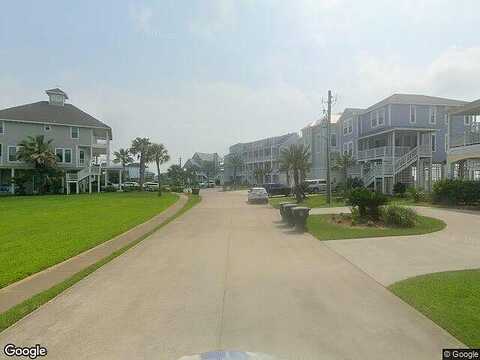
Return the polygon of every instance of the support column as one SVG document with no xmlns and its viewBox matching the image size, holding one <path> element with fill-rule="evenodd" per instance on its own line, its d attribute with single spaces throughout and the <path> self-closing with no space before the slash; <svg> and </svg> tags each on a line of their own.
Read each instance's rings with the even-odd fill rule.
<svg viewBox="0 0 480 360">
<path fill-rule="evenodd" d="M 91 175 L 88 176 L 89 186 L 89 192 L 91 195 L 92 191 L 92 186 Z"/>
<path fill-rule="evenodd" d="M 108 185 L 108 171 L 109 170 L 105 169 L 105 187 L 109 186 Z"/>
<path fill-rule="evenodd" d="M 123 169 L 119 171 L 119 189 L 122 190 L 122 177 Z"/>
<path fill-rule="evenodd" d="M 70 195 L 70 182 L 67 181 L 66 186 L 66 191 L 67 195 Z"/>
<path fill-rule="evenodd" d="M 80 192 L 80 188 L 79 190 L 80 186 L 80 183 L 77 179 L 76 184 L 76 193 L 79 194 Z"/>
<path fill-rule="evenodd" d="M 98 176 L 97 183 L 97 187 L 98 193 L 100 193 L 101 185 L 101 172 Z"/>
<path fill-rule="evenodd" d="M 432 190 L 432 186 L 433 182 L 432 178 L 433 172 L 432 166 L 433 164 L 431 156 L 429 159 L 429 172 L 428 187 L 428 191 L 431 192 Z"/>
<path fill-rule="evenodd" d="M 13 180 L 15 176 L 15 169 L 13 168 L 11 168 L 11 189 L 10 189 L 12 194 L 15 194 L 15 184 Z"/>
<path fill-rule="evenodd" d="M 417 189 L 421 187 L 421 176 L 422 170 L 421 172 L 421 167 L 420 162 L 421 164 L 419 152 L 418 150 L 417 155 L 416 174 L 416 184 Z M 417 135 L 417 148 L 419 151 L 420 147 L 420 133 L 418 130 Z"/>
</svg>

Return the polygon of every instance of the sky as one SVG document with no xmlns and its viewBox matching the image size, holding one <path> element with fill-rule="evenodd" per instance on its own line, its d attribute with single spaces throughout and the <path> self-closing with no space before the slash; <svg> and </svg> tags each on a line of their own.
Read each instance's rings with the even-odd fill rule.
<svg viewBox="0 0 480 360">
<path fill-rule="evenodd" d="M 0 16 L 0 108 L 48 99 L 43 90 L 58 86 L 68 93 L 70 102 L 113 127 L 113 148 L 128 147 L 135 136 L 147 137 L 166 146 L 172 158 L 171 164 L 191 157 L 195 151 L 227 153 L 229 145 L 297 131 L 323 114 L 327 92 L 330 88 L 337 99 L 332 110 L 339 113 L 346 107 L 365 108 L 394 93 L 414 93 L 465 100 L 480 99 L 480 0 L 381 0 L 377 1 L 315 0 L 180 0 L 146 1 L 139 0 L 27 1 L 2 1 Z"/>
</svg>

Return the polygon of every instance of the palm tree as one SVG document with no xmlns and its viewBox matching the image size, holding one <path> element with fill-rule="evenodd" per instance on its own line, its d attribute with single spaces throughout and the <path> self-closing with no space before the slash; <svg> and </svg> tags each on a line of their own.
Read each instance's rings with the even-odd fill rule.
<svg viewBox="0 0 480 360">
<path fill-rule="evenodd" d="M 35 174 L 38 174 L 41 180 L 40 192 L 46 192 L 53 183 L 55 177 L 58 178 L 60 174 L 56 169 L 57 161 L 55 154 L 52 150 L 51 147 L 52 140 L 45 141 L 44 135 L 38 135 L 36 136 L 31 136 L 19 143 L 19 148 L 17 155 L 18 160 L 24 161 L 33 165 L 34 167 L 34 173 L 33 180 L 35 189 Z"/>
<path fill-rule="evenodd" d="M 144 177 L 146 164 L 151 161 L 151 156 L 150 149 L 151 143 L 149 138 L 144 138 L 136 137 L 132 142 L 131 146 L 130 151 L 132 155 L 136 156 L 140 163 L 139 176 L 140 189 L 143 190 Z"/>
<path fill-rule="evenodd" d="M 240 153 L 234 153 L 230 155 L 229 155 L 227 159 L 227 164 L 225 164 L 233 169 L 233 178 L 234 186 L 238 185 L 237 184 L 237 171 L 243 167 L 243 161 L 242 157 Z"/>
<path fill-rule="evenodd" d="M 280 156 L 280 160 L 281 168 L 286 169 L 286 171 L 292 171 L 294 183 L 294 190 L 297 202 L 301 202 L 305 198 L 302 188 L 301 183 L 304 179 L 306 174 L 310 169 L 310 152 L 308 147 L 306 147 L 302 144 L 293 144 L 289 147 L 281 150 Z"/>
<path fill-rule="evenodd" d="M 347 153 L 346 154 L 342 154 L 335 158 L 332 168 L 336 170 L 337 170 L 341 171 L 345 180 L 345 191 L 347 191 L 347 183 L 348 169 L 355 164 L 355 159 L 354 161 L 353 156 Z"/>
<path fill-rule="evenodd" d="M 38 135 L 36 136 L 28 136 L 28 138 L 19 143 L 19 149 L 17 155 L 18 160 L 24 161 L 33 165 L 37 169 L 50 169 L 55 168 L 56 164 L 56 157 L 54 153 L 51 148 L 51 144 L 53 140 L 49 140 L 45 142 L 44 135 Z"/>
<path fill-rule="evenodd" d="M 116 163 L 121 163 L 123 169 L 122 172 L 125 173 L 126 171 L 126 166 L 134 161 L 133 157 L 132 157 L 129 149 L 126 149 L 122 148 L 117 151 L 114 152 L 114 158 L 113 162 Z"/>
<path fill-rule="evenodd" d="M 158 176 L 158 194 L 161 195 L 161 186 L 160 169 L 160 165 L 170 160 L 170 157 L 167 150 L 164 146 L 163 144 L 154 143 L 150 145 L 150 147 L 149 152 L 150 150 L 150 156 L 156 164 Z"/>
</svg>

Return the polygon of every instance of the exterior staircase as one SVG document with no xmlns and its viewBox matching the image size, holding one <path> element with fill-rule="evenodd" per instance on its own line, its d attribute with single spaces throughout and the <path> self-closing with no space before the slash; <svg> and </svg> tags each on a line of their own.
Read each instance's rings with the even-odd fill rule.
<svg viewBox="0 0 480 360">
<path fill-rule="evenodd" d="M 66 175 L 66 179 L 67 183 L 76 183 L 77 193 L 81 182 L 87 180 L 91 179 L 92 176 L 99 176 L 101 173 L 101 166 L 99 165 L 93 164 L 91 165 L 83 168 L 79 171 L 76 173 L 67 173 Z M 67 193 L 69 193 L 69 187 L 67 187 Z"/>
<path fill-rule="evenodd" d="M 382 164 L 372 164 L 368 171 L 364 171 L 362 178 L 365 186 L 367 187 L 373 184 L 377 177 L 394 176 L 418 161 L 419 157 L 426 157 L 431 156 L 431 150 L 428 145 L 421 145 L 413 148 L 393 161 L 393 157 L 385 157 L 381 163 Z"/>
</svg>

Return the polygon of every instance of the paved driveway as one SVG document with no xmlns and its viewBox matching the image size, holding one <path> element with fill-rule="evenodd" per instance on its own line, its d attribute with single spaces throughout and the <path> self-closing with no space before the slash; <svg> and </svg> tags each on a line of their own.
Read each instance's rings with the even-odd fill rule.
<svg viewBox="0 0 480 360">
<path fill-rule="evenodd" d="M 430 234 L 410 236 L 328 241 L 324 242 L 328 247 L 347 259 L 381 283 L 386 286 L 403 279 L 418 275 L 442 271 L 458 270 L 476 268 L 480 268 L 480 214 L 455 210 L 421 207 L 415 208 L 420 214 L 444 220 L 448 225 L 444 230 Z M 333 209 L 314 209 L 311 213 L 328 213 L 344 211 L 349 211 L 349 208 L 335 208 Z"/>
<path fill-rule="evenodd" d="M 271 354 L 287 360 L 359 359 L 437 359 L 442 348 L 461 345 L 451 336 L 393 295 L 376 281 L 325 245 L 307 234 L 301 235 L 284 228 L 279 221 L 278 212 L 265 205 L 247 205 L 245 192 L 229 192 L 203 191 L 204 201 L 186 214 L 68 290 L 0 335 L 0 345 L 10 342 L 20 345 L 41 343 L 49 349 L 49 359 L 159 359 L 174 360 L 184 355 L 221 349 L 252 351 Z"/>
</svg>

